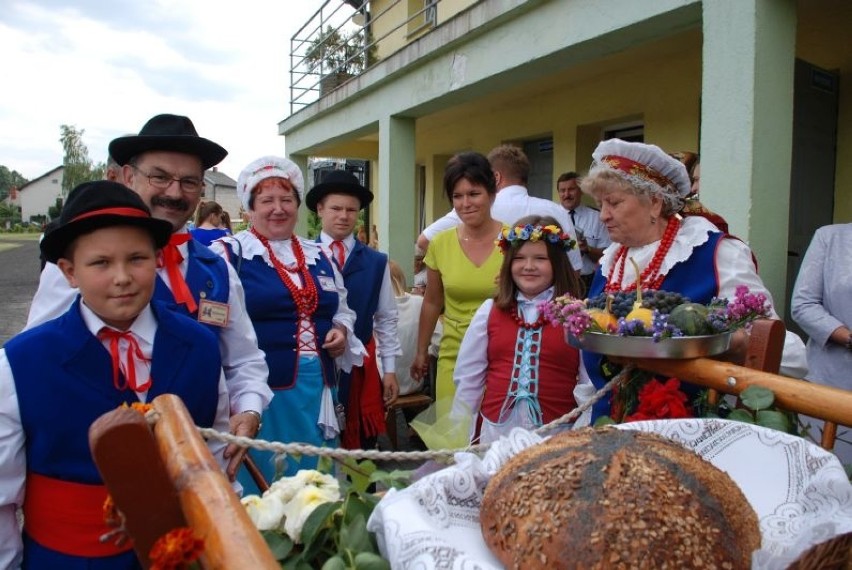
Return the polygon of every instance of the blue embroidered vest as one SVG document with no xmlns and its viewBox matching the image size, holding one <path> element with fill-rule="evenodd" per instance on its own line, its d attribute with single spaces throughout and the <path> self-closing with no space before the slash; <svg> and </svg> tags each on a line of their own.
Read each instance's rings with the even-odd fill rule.
<svg viewBox="0 0 852 570">
<path fill-rule="evenodd" d="M 713 297 L 718 296 L 719 282 L 715 261 L 716 252 L 718 245 L 725 235 L 719 232 L 710 232 L 708 240 L 703 244 L 695 248 L 688 259 L 675 265 L 665 277 L 660 287 L 661 290 L 677 292 L 687 297 L 693 302 L 704 304 L 709 303 Z M 607 381 L 601 370 L 603 355 L 583 351 L 582 356 L 584 364 L 595 388 L 599 389 L 605 385 Z M 594 297 L 603 291 L 606 281 L 599 266 L 595 273 L 588 295 Z M 592 415 L 592 422 L 602 415 L 609 415 L 610 398 L 604 397 L 595 404 Z M 681 389 L 692 399 L 698 390 L 694 385 L 682 381 Z"/>
<path fill-rule="evenodd" d="M 239 276 L 245 292 L 246 308 L 258 338 L 259 348 L 264 352 L 269 370 L 269 385 L 273 390 L 293 387 L 298 375 L 297 345 L 297 309 L 292 297 L 275 269 L 269 266 L 260 255 L 249 260 L 238 257 L 234 250 L 232 240 L 225 240 L 232 266 L 239 269 Z M 339 301 L 337 290 L 333 286 L 334 275 L 331 263 L 325 255 L 320 255 L 314 265 L 307 265 L 318 294 L 318 306 L 312 317 L 317 348 L 321 357 L 325 382 L 330 385 L 335 385 L 334 363 L 325 350 L 319 349 L 333 324 L 332 319 L 337 312 Z M 329 290 L 323 289 L 324 283 Z"/>
<path fill-rule="evenodd" d="M 86 327 L 80 312 L 80 296 L 63 316 L 16 336 L 5 345 L 6 353 L 15 381 L 22 424 L 26 437 L 26 460 L 28 470 L 48 477 L 88 484 L 101 484 L 101 479 L 92 460 L 88 440 L 88 427 L 101 415 L 127 403 L 139 401 L 132 390 L 119 391 L 114 387 L 111 358 L 104 346 Z M 176 394 L 182 398 L 197 425 L 211 427 L 215 418 L 221 366 L 217 339 L 210 331 L 189 319 L 155 303 L 152 307 L 158 322 L 152 357 L 152 386 L 148 394 L 148 402 L 165 393 Z"/>
<path fill-rule="evenodd" d="M 221 303 L 229 303 L 229 282 L 226 262 L 220 257 L 194 239 L 190 239 L 187 243 L 188 250 L 187 269 L 185 280 L 197 304 L 202 298 Z M 166 284 L 158 275 L 155 288 L 153 299 L 164 303 L 171 309 L 181 314 L 197 319 L 197 311 L 190 314 L 185 305 L 175 303 L 173 294 Z M 218 335 L 221 330 L 221 326 L 202 324 Z"/>
</svg>

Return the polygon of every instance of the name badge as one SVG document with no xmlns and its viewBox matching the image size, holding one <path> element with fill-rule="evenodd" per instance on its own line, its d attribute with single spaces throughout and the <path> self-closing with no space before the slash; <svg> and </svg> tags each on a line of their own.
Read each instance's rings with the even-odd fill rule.
<svg viewBox="0 0 852 570">
<path fill-rule="evenodd" d="M 228 304 L 213 301 L 205 299 L 201 299 L 199 303 L 198 314 L 198 321 L 205 324 L 223 327 L 227 325 L 229 318 L 229 314 L 230 308 Z"/>
<path fill-rule="evenodd" d="M 322 276 L 321 274 L 318 278 L 321 288 L 325 291 L 333 292 L 337 290 L 335 282 L 333 277 L 327 276 Z"/>
</svg>

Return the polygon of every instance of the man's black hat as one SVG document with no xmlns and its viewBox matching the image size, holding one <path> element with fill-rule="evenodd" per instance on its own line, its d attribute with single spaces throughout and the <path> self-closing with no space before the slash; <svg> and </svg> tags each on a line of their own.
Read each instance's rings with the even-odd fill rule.
<svg viewBox="0 0 852 570">
<path fill-rule="evenodd" d="M 358 198 L 360 202 L 360 208 L 363 209 L 373 201 L 373 193 L 359 183 L 358 179 L 355 175 L 344 170 L 332 170 L 323 177 L 322 182 L 311 188 L 306 197 L 306 205 L 311 211 L 316 212 L 318 203 L 328 194 L 345 194 L 354 196 Z"/>
<path fill-rule="evenodd" d="M 152 118 L 143 126 L 138 135 L 124 136 L 115 139 L 110 143 L 108 148 L 110 156 L 120 165 L 125 165 L 132 157 L 148 151 L 167 151 L 178 152 L 197 156 L 201 159 L 204 171 L 222 161 L 227 154 L 226 150 L 214 142 L 199 136 L 192 122 L 188 117 L 169 114 L 161 114 Z"/>
</svg>

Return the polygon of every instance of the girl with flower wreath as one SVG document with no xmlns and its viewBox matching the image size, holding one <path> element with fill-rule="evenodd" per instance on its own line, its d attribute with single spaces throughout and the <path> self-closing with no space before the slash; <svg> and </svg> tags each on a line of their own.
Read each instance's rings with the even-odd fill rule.
<svg viewBox="0 0 852 570">
<path fill-rule="evenodd" d="M 577 379 L 579 352 L 565 343 L 562 329 L 549 323 L 540 309 L 540 304 L 562 295 L 578 296 L 583 289 L 564 252 L 574 247 L 574 242 L 551 217 L 530 216 L 520 219 L 512 228 L 503 229 L 498 244 L 504 255 L 498 279 L 498 291 L 495 297 L 484 302 L 475 314 L 461 344 L 454 374 L 456 390 L 452 414 L 456 419 L 471 413 L 475 419 L 471 424 L 471 441 L 492 442 L 515 427 L 535 429 L 560 417 L 576 407 L 573 392 Z"/>
<path fill-rule="evenodd" d="M 679 215 L 691 190 L 690 179 L 683 164 L 656 146 L 611 139 L 600 143 L 593 153 L 594 165 L 581 184 L 583 192 L 594 197 L 600 208 L 600 219 L 607 227 L 612 243 L 604 252 L 588 293 L 590 299 L 604 292 L 634 291 L 639 280 L 643 290 L 654 289 L 680 293 L 696 303 L 707 304 L 715 297 L 734 300 L 738 288 L 744 286 L 756 296 L 763 295 L 772 305 L 772 298 L 759 276 L 750 248 L 743 242 L 723 232 L 703 216 Z M 580 404 L 609 380 L 604 374 L 605 359 L 602 355 L 583 351 L 580 384 L 574 394 Z M 795 334 L 787 332 L 781 366 L 781 374 L 801 378 L 807 371 L 804 344 Z M 610 398 L 602 398 L 595 405 L 591 421 L 602 415 L 611 415 Z M 691 404 L 699 394 L 697 386 L 683 382 L 680 386 Z M 738 334 L 734 342 L 740 352 L 746 343 L 745 334 Z M 616 416 L 634 413 L 632 409 L 618 409 Z M 636 261 L 640 275 L 636 275 L 631 259 Z M 769 316 L 779 318 L 773 309 Z"/>
<path fill-rule="evenodd" d="M 284 158 L 269 156 L 252 161 L 238 176 L 237 194 L 252 223 L 250 229 L 214 242 L 209 247 L 232 264 L 239 276 L 245 292 L 246 306 L 269 368 L 268 382 L 274 397 L 263 415 L 257 438 L 273 441 L 302 442 L 318 446 L 338 446 L 342 423 L 338 413 L 336 367 L 349 371 L 353 365 L 361 365 L 365 352 L 362 344 L 353 333 L 355 314 L 347 305 L 342 276 L 316 243 L 293 234 L 304 189 L 303 175 L 294 162 Z M 282 473 L 271 452 L 251 450 L 249 454 L 268 482 Z M 284 474 L 292 475 L 299 469 L 316 468 L 318 458 L 305 456 L 298 460 L 288 457 Z M 237 477 L 249 493 L 257 492 L 257 486 L 242 469 Z"/>
</svg>

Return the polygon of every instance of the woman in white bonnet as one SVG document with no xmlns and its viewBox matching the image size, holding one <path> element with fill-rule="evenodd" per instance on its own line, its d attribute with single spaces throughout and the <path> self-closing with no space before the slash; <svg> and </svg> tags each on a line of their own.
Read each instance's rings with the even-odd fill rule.
<svg viewBox="0 0 852 570">
<path fill-rule="evenodd" d="M 239 275 L 245 292 L 246 306 L 269 367 L 269 385 L 275 395 L 263 416 L 258 438 L 275 441 L 303 442 L 319 446 L 337 447 L 342 426 L 336 412 L 336 366 L 346 370 L 361 364 L 364 348 L 352 331 L 356 316 L 346 303 L 346 292 L 341 275 L 314 241 L 301 238 L 294 233 L 304 189 L 303 176 L 297 165 L 284 157 L 267 156 L 255 160 L 243 169 L 238 178 L 237 195 L 251 222 L 249 229 L 213 242 L 211 249 L 229 261 Z M 271 452 L 251 450 L 250 454 L 268 482 L 281 474 Z M 291 476 L 299 469 L 315 468 L 317 457 L 303 456 L 299 461 L 288 457 L 284 472 Z M 239 480 L 250 493 L 256 487 L 242 471 Z"/>
<path fill-rule="evenodd" d="M 593 154 L 594 164 L 580 188 L 595 199 L 600 209 L 600 216 L 613 242 L 603 253 L 588 295 L 594 297 L 605 291 L 609 294 L 636 289 L 636 275 L 630 259 L 635 259 L 640 271 L 642 289 L 658 289 L 680 293 L 694 302 L 706 304 L 714 297 L 734 298 L 736 287 L 744 284 L 753 293 L 764 293 L 772 303 L 771 296 L 758 275 L 750 248 L 743 242 L 724 233 L 702 216 L 678 216 L 691 189 L 690 179 L 683 164 L 656 146 L 612 139 L 599 143 Z M 601 371 L 602 354 L 583 352 L 580 383 L 575 393 L 579 405 L 593 392 L 589 382 L 598 390 L 607 382 Z M 781 373 L 799 377 L 807 372 L 803 343 L 795 334 L 787 333 Z M 610 398 L 603 398 L 595 405 L 592 420 L 610 413 Z M 682 388 L 692 399 L 698 387 L 683 383 Z"/>
</svg>

